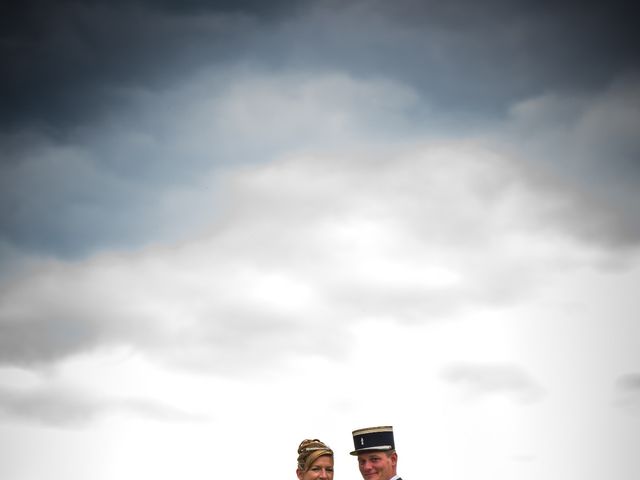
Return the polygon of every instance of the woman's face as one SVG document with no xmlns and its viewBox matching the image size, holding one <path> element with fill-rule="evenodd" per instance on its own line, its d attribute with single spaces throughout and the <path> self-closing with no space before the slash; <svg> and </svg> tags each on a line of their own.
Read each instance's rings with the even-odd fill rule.
<svg viewBox="0 0 640 480">
<path fill-rule="evenodd" d="M 333 466 L 334 464 L 332 455 L 323 455 L 314 461 L 311 465 L 308 470 L 304 471 L 299 468 L 296 472 L 299 480 L 332 480 L 334 475 Z"/>
</svg>

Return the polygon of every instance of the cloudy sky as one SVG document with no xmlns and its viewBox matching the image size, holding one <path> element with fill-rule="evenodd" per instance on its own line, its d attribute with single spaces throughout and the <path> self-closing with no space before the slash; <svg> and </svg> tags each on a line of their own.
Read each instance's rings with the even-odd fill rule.
<svg viewBox="0 0 640 480">
<path fill-rule="evenodd" d="M 360 479 L 351 451 L 351 430 L 372 425 L 395 425 L 400 474 L 409 479 L 485 480 L 632 480 L 640 477 L 640 214 L 640 54 L 635 12 L 614 2 L 354 0 L 287 1 L 108 0 L 35 2 L 6 2 L 1 10 L 0 205 L 0 478 L 12 480 L 106 480 L 244 477 L 294 478 L 296 447 L 303 438 L 321 438 L 336 450 L 336 480 Z"/>
</svg>

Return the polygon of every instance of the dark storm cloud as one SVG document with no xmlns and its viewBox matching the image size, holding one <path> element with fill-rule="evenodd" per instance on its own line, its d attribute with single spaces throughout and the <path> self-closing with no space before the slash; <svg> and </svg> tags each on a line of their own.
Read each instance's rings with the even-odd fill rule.
<svg viewBox="0 0 640 480">
<path fill-rule="evenodd" d="M 442 375 L 447 382 L 458 385 L 470 396 L 474 398 L 492 394 L 504 395 L 520 402 L 528 403 L 540 400 L 544 392 L 526 372 L 517 366 L 505 364 L 458 364 L 449 366 Z"/>
<path fill-rule="evenodd" d="M 116 107 L 121 99 L 115 92 L 118 88 L 161 88 L 205 61 L 219 61 L 233 55 L 233 51 L 240 48 L 242 31 L 251 30 L 254 19 L 243 12 L 252 13 L 253 2 L 240 2 L 233 8 L 230 2 L 125 2 L 96 1 L 87 2 L 61 1 L 10 2 L 2 14 L 2 40 L 0 44 L 3 69 L 0 87 L 3 93 L 2 126 L 9 127 L 24 123 L 43 124 L 55 132 L 66 124 L 73 125 L 84 121 L 97 110 Z"/>
<path fill-rule="evenodd" d="M 0 47 L 0 92 L 0 178 L 0 263 L 5 249 L 75 258 L 106 248 L 128 248 L 181 239 L 211 222 L 213 215 L 200 191 L 187 200 L 172 202 L 185 190 L 198 191 L 197 180 L 225 162 L 247 162 L 248 150 L 254 153 L 253 161 L 271 161 L 270 152 L 286 150 L 293 135 L 307 149 L 309 136 L 287 133 L 263 143 L 259 137 L 293 109 L 305 107 L 298 94 L 246 130 L 225 130 L 226 113 L 216 109 L 238 82 L 237 69 L 245 68 L 249 76 L 287 72 L 319 76 L 336 71 L 362 84 L 380 78 L 416 94 L 411 106 L 402 111 L 401 133 L 423 131 L 462 135 L 470 125 L 483 126 L 507 115 L 515 102 L 550 93 L 600 92 L 621 76 L 637 69 L 640 56 L 632 12 L 616 3 L 469 1 L 286 1 L 68 1 L 41 1 L 2 3 Z M 593 164 L 576 168 L 561 154 L 551 155 L 545 166 L 551 169 L 558 165 L 577 178 L 603 179 L 605 198 L 611 198 L 622 178 L 630 183 L 623 198 L 614 193 L 612 212 L 622 210 L 613 227 L 596 222 L 595 229 L 615 231 L 612 236 L 632 245 L 640 235 L 640 228 L 620 229 L 635 207 L 635 179 L 639 178 L 637 137 L 633 124 L 621 138 L 617 128 L 604 131 L 596 145 L 584 144 L 591 157 L 600 152 Z M 343 113 L 309 122 L 305 131 L 321 131 L 312 144 L 326 146 L 335 140 L 336 132 L 322 129 Z M 183 95 L 175 94 L 205 71 L 218 81 Z M 208 101 L 213 105 L 203 119 L 180 107 Z M 382 125 L 370 137 L 382 131 L 391 136 L 384 107 L 368 117 Z M 183 128 L 192 117 L 211 128 L 196 130 L 198 138 Z M 255 117 L 254 103 L 241 104 L 247 118 Z M 286 97 L 295 86 L 294 82 L 277 85 Z M 367 104 L 384 104 L 383 94 L 369 98 Z M 190 146 L 206 138 L 210 142 L 193 152 Z M 538 133 L 524 128 L 527 138 Z"/>
<path fill-rule="evenodd" d="M 261 32 L 260 43 L 253 46 L 252 53 L 273 63 L 311 69 L 335 68 L 363 77 L 389 77 L 417 89 L 442 116 L 453 115 L 457 126 L 472 120 L 484 122 L 488 116 L 502 115 L 511 102 L 551 91 L 599 90 L 606 87 L 613 79 L 638 67 L 638 36 L 629 7 L 622 4 L 575 4 L 571 2 L 514 2 L 498 1 L 478 2 L 459 0 L 451 2 L 401 0 L 397 2 L 366 1 L 318 1 L 294 21 L 282 23 L 277 29 Z"/>
<path fill-rule="evenodd" d="M 525 81 L 519 74 L 528 73 L 533 81 L 572 88 L 609 80 L 612 72 L 638 67 L 638 35 L 633 16 L 635 9 L 626 2 L 529 1 L 487 0 L 480 2 L 461 0 L 450 2 L 414 0 L 402 0 L 394 3 L 374 0 L 370 3 L 401 23 L 418 29 L 450 32 L 449 42 L 437 47 L 449 46 L 453 52 L 457 46 L 462 57 L 450 59 L 451 65 L 469 63 L 478 67 L 485 62 L 487 70 L 514 67 L 501 73 L 515 73 L 518 81 Z M 510 78 L 504 78 L 498 84 L 509 83 Z M 480 83 L 482 76 L 472 79 Z M 478 72 L 485 73 L 479 68 L 474 68 Z"/>
<path fill-rule="evenodd" d="M 1 47 L 3 107 L 0 119 L 4 128 L 23 122 L 42 122 L 56 126 L 87 121 L 87 115 L 103 108 L 115 108 L 122 99 L 114 92 L 119 87 L 163 87 L 202 65 L 247 60 L 286 65 L 345 69 L 367 75 L 391 75 L 422 89 L 434 102 L 465 110 L 484 109 L 495 111 L 512 99 L 559 88 L 583 88 L 606 85 L 616 73 L 638 67 L 638 39 L 631 10 L 612 1 L 607 3 L 470 1 L 462 0 L 451 2 L 403 0 L 396 2 L 365 1 L 271 2 L 237 1 L 93 1 L 79 2 L 12 2 L 3 10 Z"/>
<path fill-rule="evenodd" d="M 0 419 L 12 421 L 29 421 L 59 427 L 81 427 L 108 415 L 122 414 L 162 421 L 187 421 L 202 420 L 203 418 L 180 410 L 174 407 L 156 401 L 135 397 L 121 397 L 109 395 L 101 395 L 70 389 L 47 387 L 32 389 L 13 389 L 0 387 Z"/>
<path fill-rule="evenodd" d="M 323 29 L 312 30 L 312 34 L 321 37 L 326 29 L 326 45 L 315 56 L 308 50 L 307 57 L 349 65 L 353 70 L 368 74 L 388 74 L 416 87 L 435 105 L 442 109 L 452 109 L 469 114 L 500 114 L 507 104 L 517 99 L 552 91 L 592 90 L 602 88 L 621 73 L 638 67 L 638 36 L 630 9 L 614 3 L 530 2 L 416 1 L 409 0 L 397 2 L 374 1 L 355 3 L 353 9 L 344 8 L 350 26 L 341 28 L 347 20 L 330 18 Z"/>
<path fill-rule="evenodd" d="M 175 147 L 180 136 L 167 111 L 154 112 L 155 118 L 168 118 L 160 128 L 140 111 L 154 101 L 153 92 L 165 92 L 201 69 L 246 57 L 247 41 L 261 24 L 275 21 L 282 11 L 295 12 L 304 2 L 240 2 L 97 1 L 60 1 L 3 2 L 1 9 L 0 71 L 0 178 L 0 247 L 49 254 L 66 257 L 80 256 L 106 246 L 127 247 L 165 236 L 159 230 L 182 231 L 179 218 L 187 218 L 183 208 L 203 220 L 209 216 L 195 213 L 192 205 L 175 205 L 157 217 L 156 207 L 172 196 L 172 187 L 182 187 L 223 155 L 214 151 L 199 155 Z M 140 105 L 139 98 L 150 97 L 146 105 Z M 161 99 L 156 103 L 174 110 Z"/>
</svg>

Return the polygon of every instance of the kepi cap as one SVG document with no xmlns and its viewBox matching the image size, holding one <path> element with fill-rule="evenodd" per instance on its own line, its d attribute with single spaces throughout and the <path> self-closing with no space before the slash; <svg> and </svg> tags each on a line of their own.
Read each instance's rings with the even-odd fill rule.
<svg viewBox="0 0 640 480">
<path fill-rule="evenodd" d="M 370 451 L 381 451 L 394 450 L 395 448 L 393 430 L 393 426 L 380 426 L 378 427 L 372 427 L 355 430 L 352 432 L 355 450 L 349 453 L 352 455 L 357 455 L 360 453 Z"/>
</svg>

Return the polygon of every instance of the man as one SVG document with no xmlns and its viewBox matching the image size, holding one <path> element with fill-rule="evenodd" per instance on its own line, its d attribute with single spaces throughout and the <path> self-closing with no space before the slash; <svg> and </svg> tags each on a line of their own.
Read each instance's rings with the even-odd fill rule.
<svg viewBox="0 0 640 480">
<path fill-rule="evenodd" d="M 355 450 L 349 453 L 358 457 L 359 470 L 364 480 L 402 480 L 397 474 L 397 454 L 395 450 L 395 446 L 392 426 L 381 426 L 355 430 L 352 432 Z"/>
</svg>

